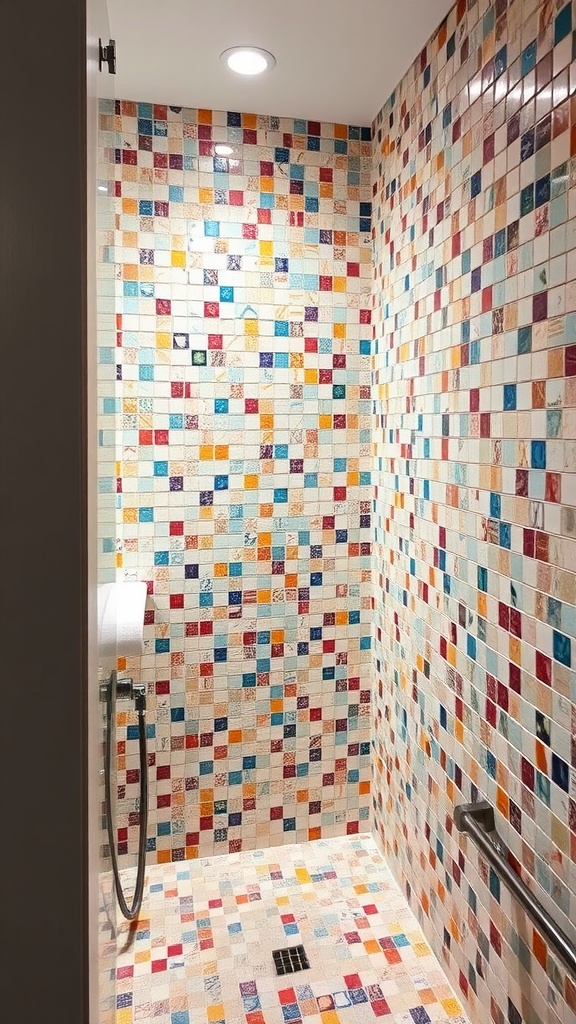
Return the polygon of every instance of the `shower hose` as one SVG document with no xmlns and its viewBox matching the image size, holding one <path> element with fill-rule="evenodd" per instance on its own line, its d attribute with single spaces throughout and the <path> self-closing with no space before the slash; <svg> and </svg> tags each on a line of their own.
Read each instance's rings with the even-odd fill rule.
<svg viewBox="0 0 576 1024">
<path fill-rule="evenodd" d="M 106 813 L 109 847 L 116 893 L 121 912 L 126 919 L 133 920 L 137 917 L 141 907 L 144 885 L 147 838 L 148 800 L 148 771 L 145 718 L 146 702 L 145 692 L 133 691 L 131 681 L 128 686 L 128 693 L 134 693 L 136 709 L 138 716 L 139 764 L 140 788 L 138 857 L 136 881 L 132 905 L 128 907 L 119 876 L 116 847 L 112 817 L 111 783 L 112 733 L 115 722 L 116 691 L 122 687 L 124 681 L 117 682 L 115 671 L 106 687 L 106 729 L 105 752 L 105 793 Z"/>
</svg>

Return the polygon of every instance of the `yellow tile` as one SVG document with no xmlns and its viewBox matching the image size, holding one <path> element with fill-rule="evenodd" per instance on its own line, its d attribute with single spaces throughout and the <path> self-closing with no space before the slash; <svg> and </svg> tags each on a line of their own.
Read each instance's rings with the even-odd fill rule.
<svg viewBox="0 0 576 1024">
<path fill-rule="evenodd" d="M 441 1004 L 446 1012 L 450 1016 L 457 1016 L 462 1014 L 462 1008 L 458 1001 L 452 997 L 441 1001 Z"/>
<path fill-rule="evenodd" d="M 224 1020 L 224 1007 L 223 1002 L 219 1004 L 214 1004 L 207 1007 L 207 1021 L 211 1022 L 215 1021 Z"/>
<path fill-rule="evenodd" d="M 337 1012 L 333 1010 L 329 1010 L 320 1013 L 320 1017 L 323 1024 L 341 1024 L 341 1019 Z"/>
<path fill-rule="evenodd" d="M 186 252 L 177 250 L 172 250 L 171 255 L 171 263 L 173 267 L 179 267 L 184 268 L 186 265 Z"/>
<path fill-rule="evenodd" d="M 420 957 L 430 955 L 430 949 L 428 945 L 424 942 L 420 942 L 413 944 L 414 954 Z"/>
</svg>

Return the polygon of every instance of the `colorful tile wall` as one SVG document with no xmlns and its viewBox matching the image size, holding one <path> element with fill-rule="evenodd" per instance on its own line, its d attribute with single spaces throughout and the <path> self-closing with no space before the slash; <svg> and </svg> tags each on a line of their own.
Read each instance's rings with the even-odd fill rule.
<svg viewBox="0 0 576 1024">
<path fill-rule="evenodd" d="M 371 130 L 367 128 L 122 101 L 102 103 L 101 130 L 116 136 L 116 193 L 117 329 L 115 354 L 117 437 L 117 578 L 147 580 L 149 594 L 144 658 L 119 665 L 148 682 L 151 800 L 148 856 L 161 862 L 360 831 L 369 816 L 370 702 L 371 228 Z M 119 717 L 118 770 L 118 832 L 121 852 L 137 848 L 138 767 L 135 720 L 124 711 Z"/>
<path fill-rule="evenodd" d="M 473 1020 L 544 1023 L 575 1020 L 576 985 L 468 840 L 456 833 L 452 820 L 454 805 L 484 797 L 492 801 L 511 859 L 562 928 L 576 940 L 576 512 L 576 13 L 571 2 L 459 0 L 375 119 L 373 185 L 375 262 L 374 327 L 375 588 L 374 813 L 381 844 L 428 937 L 465 997 Z"/>
</svg>

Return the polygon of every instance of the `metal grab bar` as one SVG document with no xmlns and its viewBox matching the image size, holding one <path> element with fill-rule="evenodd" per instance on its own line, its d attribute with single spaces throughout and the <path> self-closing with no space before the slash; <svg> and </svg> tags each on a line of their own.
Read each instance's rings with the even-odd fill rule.
<svg viewBox="0 0 576 1024">
<path fill-rule="evenodd" d="M 540 902 L 536 898 L 508 862 L 506 846 L 496 830 L 494 810 L 488 801 L 480 801 L 475 803 L 456 806 L 454 810 L 454 820 L 457 830 L 469 834 L 488 862 L 497 873 L 547 940 L 567 968 L 576 976 L 576 949 L 564 932 L 559 928 Z"/>
</svg>

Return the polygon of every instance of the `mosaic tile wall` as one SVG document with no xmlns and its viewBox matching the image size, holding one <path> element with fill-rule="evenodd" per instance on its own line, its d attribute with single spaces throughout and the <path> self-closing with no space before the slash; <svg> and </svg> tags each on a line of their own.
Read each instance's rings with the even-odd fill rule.
<svg viewBox="0 0 576 1024">
<path fill-rule="evenodd" d="M 362 831 L 369 817 L 370 710 L 371 218 L 371 130 L 365 128 L 120 101 L 101 106 L 101 130 L 116 139 L 117 387 L 114 407 L 118 428 L 117 578 L 148 581 L 145 657 L 124 667 L 148 681 L 151 802 L 149 856 L 161 862 Z M 119 718 L 118 774 L 120 852 L 136 849 L 138 781 L 135 722 L 124 712 Z M 216 145 L 228 145 L 233 152 L 218 156 Z"/>
<path fill-rule="evenodd" d="M 451 820 L 455 804 L 485 797 L 492 802 L 512 860 L 562 928 L 576 939 L 576 647 L 576 188 L 576 16 L 571 3 L 459 0 L 377 117 L 374 125 L 375 351 L 374 358 L 375 556 L 376 578 L 374 811 L 380 841 L 432 944 L 468 1001 L 472 1020 L 515 1023 L 575 1021 L 576 986 L 472 846 L 456 833 Z"/>
</svg>

